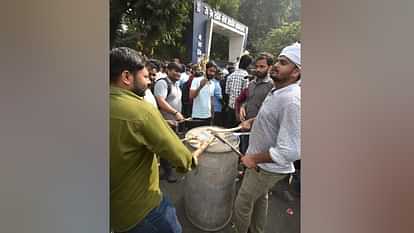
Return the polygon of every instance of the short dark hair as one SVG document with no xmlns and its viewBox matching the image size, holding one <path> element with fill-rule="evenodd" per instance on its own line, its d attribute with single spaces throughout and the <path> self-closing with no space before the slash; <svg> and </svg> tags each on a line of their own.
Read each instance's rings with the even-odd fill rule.
<svg viewBox="0 0 414 233">
<path fill-rule="evenodd" d="M 130 48 L 124 47 L 120 47 L 118 48 L 113 48 L 110 52 L 110 82 L 116 82 L 120 76 L 124 71 L 128 71 L 134 74 L 145 67 L 145 61 L 143 57 L 136 51 Z"/>
<path fill-rule="evenodd" d="M 190 70 L 193 64 L 192 63 L 188 63 L 186 66 L 186 70 Z"/>
<path fill-rule="evenodd" d="M 156 66 L 157 67 L 155 67 L 158 73 L 160 70 L 161 62 L 159 60 L 153 59 L 149 59 L 148 62 L 149 62 Z"/>
<path fill-rule="evenodd" d="M 146 62 L 146 65 L 144 65 L 148 68 L 147 69 L 149 68 L 150 69 L 156 69 L 158 73 L 157 66 L 152 62 Z"/>
<path fill-rule="evenodd" d="M 252 63 L 253 60 L 251 56 L 246 54 L 247 55 L 243 55 L 240 59 L 239 66 L 240 69 L 244 69 L 246 70 L 248 66 Z"/>
<path fill-rule="evenodd" d="M 218 68 L 217 64 L 213 61 L 208 61 L 210 62 L 206 63 L 206 69 L 208 69 L 212 67 L 215 67 L 217 70 Z"/>
<path fill-rule="evenodd" d="M 256 62 L 260 60 L 266 60 L 268 66 L 270 66 L 274 64 L 274 56 L 271 54 L 267 52 L 264 52 L 260 53 L 256 60 Z"/>
<path fill-rule="evenodd" d="M 174 70 L 178 72 L 182 72 L 182 66 L 179 64 L 175 62 L 170 62 L 169 64 L 168 62 L 167 69 L 170 70 Z"/>
</svg>

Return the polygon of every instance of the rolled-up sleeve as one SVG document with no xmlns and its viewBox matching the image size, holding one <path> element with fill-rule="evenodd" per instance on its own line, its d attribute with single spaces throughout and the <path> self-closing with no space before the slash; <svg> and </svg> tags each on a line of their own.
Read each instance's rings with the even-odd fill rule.
<svg viewBox="0 0 414 233">
<path fill-rule="evenodd" d="M 287 104 L 280 116 L 280 128 L 279 132 L 277 136 L 277 143 L 275 147 L 270 147 L 269 152 L 271 157 L 274 162 L 281 165 L 285 165 L 300 159 L 300 127 L 301 123 L 300 114 L 300 104 L 295 102 Z"/>
</svg>

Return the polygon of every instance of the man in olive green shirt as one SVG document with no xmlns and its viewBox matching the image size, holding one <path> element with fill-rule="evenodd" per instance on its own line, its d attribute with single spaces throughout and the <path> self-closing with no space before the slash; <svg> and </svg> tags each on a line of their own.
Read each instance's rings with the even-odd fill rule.
<svg viewBox="0 0 414 233">
<path fill-rule="evenodd" d="M 185 172 L 190 170 L 195 164 L 190 151 L 183 145 L 156 108 L 144 101 L 143 97 L 149 83 L 148 72 L 141 56 L 134 50 L 127 48 L 115 48 L 110 51 L 110 184 L 110 213 L 111 229 L 115 232 L 125 232 L 144 233 L 148 232 L 171 233 L 181 233 L 181 226 L 176 216 L 175 209 L 167 198 L 163 197 L 159 187 L 158 163 L 155 154 L 169 161 L 176 166 L 178 171 Z"/>
</svg>

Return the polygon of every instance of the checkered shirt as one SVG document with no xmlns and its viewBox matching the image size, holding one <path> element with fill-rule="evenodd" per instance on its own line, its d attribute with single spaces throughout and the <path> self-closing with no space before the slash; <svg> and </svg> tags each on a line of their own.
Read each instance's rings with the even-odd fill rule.
<svg viewBox="0 0 414 233">
<path fill-rule="evenodd" d="M 227 77 L 225 93 L 229 95 L 229 107 L 233 109 L 235 109 L 235 103 L 236 99 L 240 94 L 242 89 L 246 88 L 248 85 L 248 80 L 244 78 L 248 75 L 248 74 L 246 70 L 241 69 L 237 69 L 231 74 Z"/>
</svg>

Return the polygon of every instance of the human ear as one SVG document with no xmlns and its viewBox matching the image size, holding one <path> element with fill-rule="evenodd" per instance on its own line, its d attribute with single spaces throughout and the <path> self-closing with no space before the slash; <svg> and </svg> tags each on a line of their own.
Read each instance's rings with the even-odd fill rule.
<svg viewBox="0 0 414 233">
<path fill-rule="evenodd" d="M 129 86 L 132 82 L 132 76 L 130 72 L 126 70 L 122 72 L 121 75 L 121 82 L 126 85 Z"/>
</svg>

